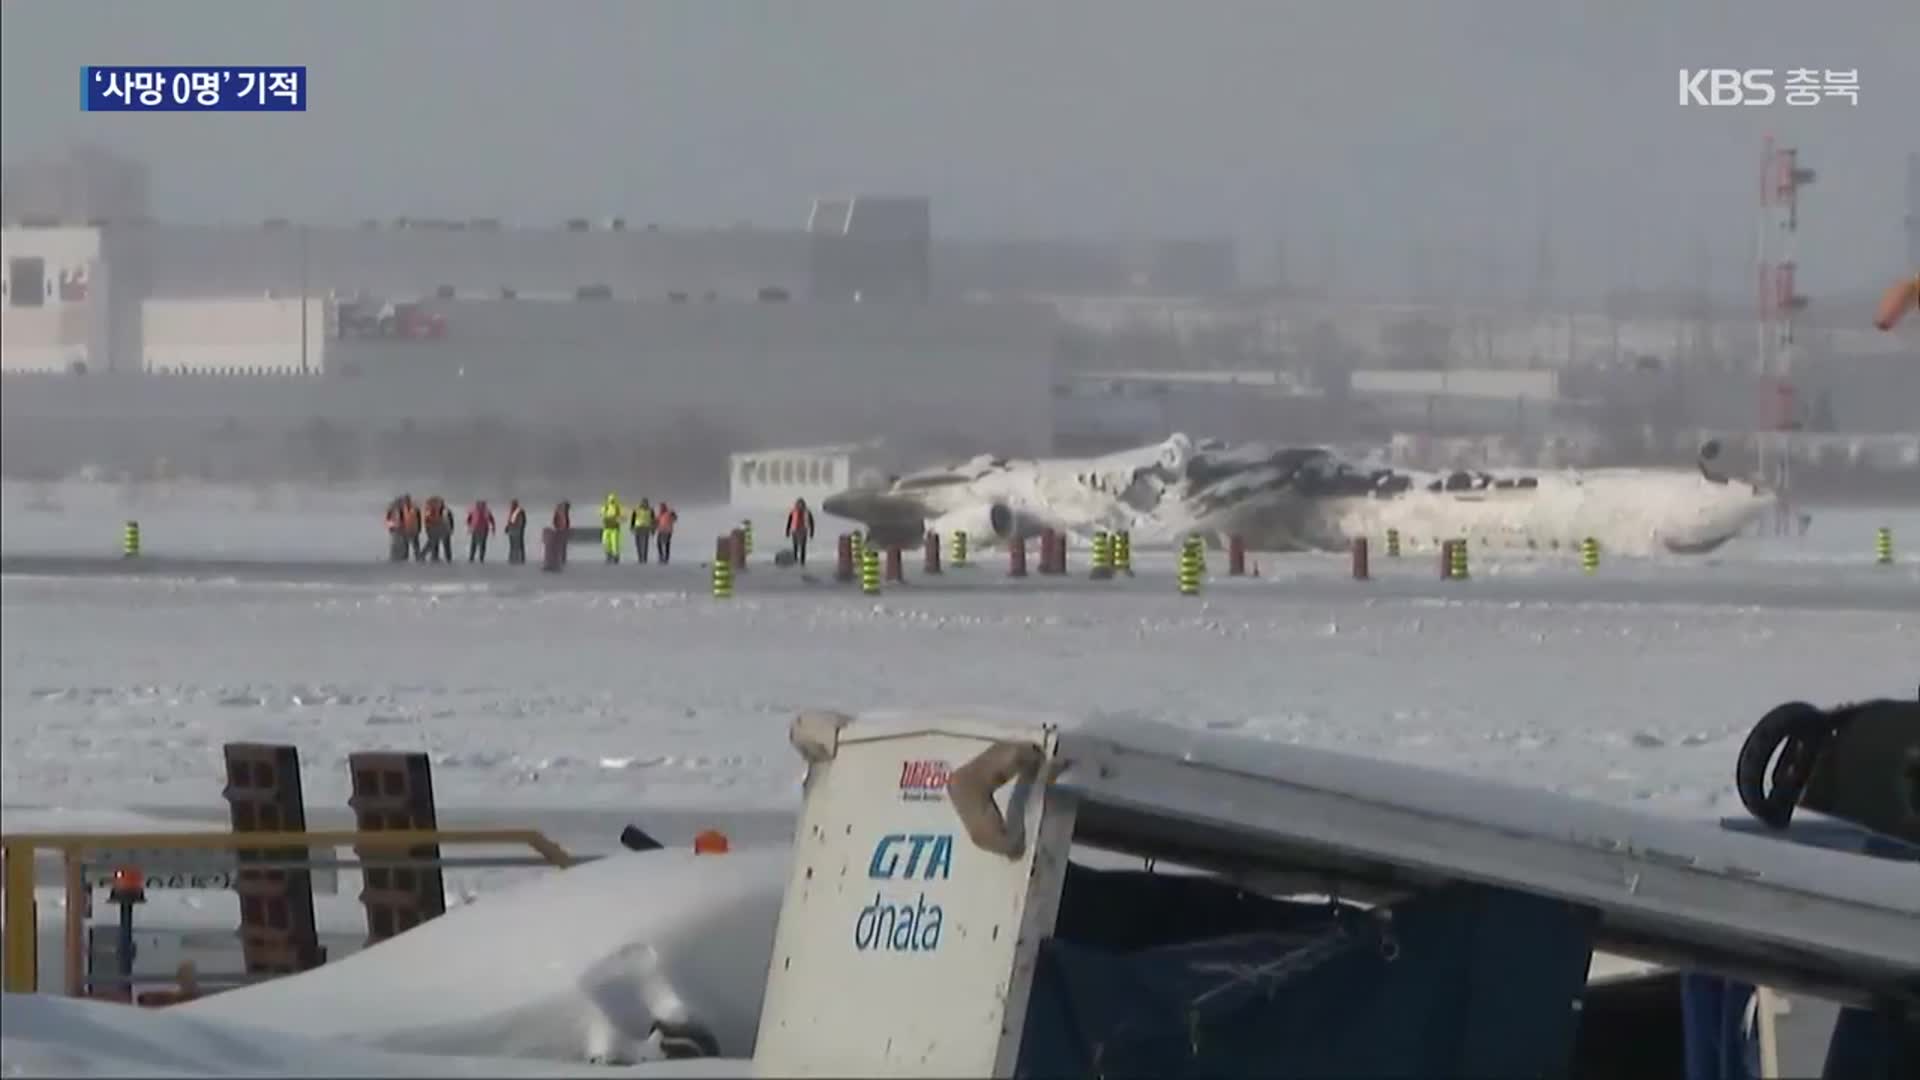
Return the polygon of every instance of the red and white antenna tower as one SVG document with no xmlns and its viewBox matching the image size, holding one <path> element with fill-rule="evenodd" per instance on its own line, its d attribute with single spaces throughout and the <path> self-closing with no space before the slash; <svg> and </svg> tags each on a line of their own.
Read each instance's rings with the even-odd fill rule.
<svg viewBox="0 0 1920 1080">
<path fill-rule="evenodd" d="M 1773 487 L 1779 498 L 1773 531 L 1781 535 L 1791 530 L 1791 466 L 1793 433 L 1799 426 L 1800 409 L 1792 379 L 1797 346 L 1794 317 L 1807 306 L 1807 298 L 1796 290 L 1796 239 L 1800 189 L 1814 180 L 1814 170 L 1800 166 L 1796 149 L 1776 146 L 1771 134 L 1764 141 L 1760 190 L 1761 215 L 1758 243 L 1758 274 L 1759 370 L 1764 388 L 1757 444 L 1762 481 Z"/>
</svg>

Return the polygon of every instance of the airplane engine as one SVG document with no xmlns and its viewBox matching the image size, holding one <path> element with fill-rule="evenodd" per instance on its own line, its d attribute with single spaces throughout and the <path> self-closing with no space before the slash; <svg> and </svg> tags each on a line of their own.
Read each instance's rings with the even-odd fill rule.
<svg viewBox="0 0 1920 1080">
<path fill-rule="evenodd" d="M 1053 525 L 1045 519 L 1033 514 L 1013 508 L 1003 503 L 995 503 L 989 509 L 990 524 L 995 536 L 1001 539 L 1030 539 L 1038 536 Z"/>
<path fill-rule="evenodd" d="M 932 523 L 930 527 L 944 536 L 963 531 L 976 540 L 991 538 L 995 540 L 1028 539 L 1035 537 L 1050 526 L 1047 521 L 1002 502 L 994 502 L 946 514 Z"/>
</svg>

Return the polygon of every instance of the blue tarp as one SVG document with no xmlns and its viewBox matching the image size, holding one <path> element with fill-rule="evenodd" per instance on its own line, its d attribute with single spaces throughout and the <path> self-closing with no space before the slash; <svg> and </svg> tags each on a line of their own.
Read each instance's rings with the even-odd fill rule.
<svg viewBox="0 0 1920 1080">
<path fill-rule="evenodd" d="M 1760 1047 L 1756 1014 L 1751 1006 L 1754 990 L 1751 985 L 1710 975 L 1684 974 L 1680 977 L 1686 1049 L 1686 1080 L 1756 1080 L 1761 1076 Z M 1896 1008 L 1885 1010 L 1851 1008 L 1841 1009 L 1829 1043 L 1822 1076 L 1826 1080 L 1909 1080 L 1920 1073 L 1920 1028 L 1896 1018 Z"/>
<path fill-rule="evenodd" d="M 1760 1058 L 1756 1019 L 1750 1007 L 1755 989 L 1751 985 L 1708 975 L 1683 974 L 1680 987 L 1686 1054 L 1685 1080 L 1759 1080 Z"/>
<path fill-rule="evenodd" d="M 1569 1065 L 1590 952 L 1592 915 L 1570 905 L 1487 888 L 1458 886 L 1414 898 L 1380 912 L 1256 899 L 1217 888 L 1211 903 L 1198 883 L 1140 875 L 1126 889 L 1076 890 L 1071 876 L 1057 932 L 1040 950 L 1017 1076 L 1178 1077 L 1564 1075 Z M 1073 912 L 1094 913 L 1093 896 L 1105 895 L 1088 941 L 1074 939 Z M 1124 936 L 1169 941 L 1131 948 Z"/>
</svg>

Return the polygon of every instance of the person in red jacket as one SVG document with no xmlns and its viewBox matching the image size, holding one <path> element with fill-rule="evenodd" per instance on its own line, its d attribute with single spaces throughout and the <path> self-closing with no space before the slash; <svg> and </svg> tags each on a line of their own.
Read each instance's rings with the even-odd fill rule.
<svg viewBox="0 0 1920 1080">
<path fill-rule="evenodd" d="M 469 562 L 479 562 L 484 563 L 489 539 L 495 528 L 495 519 L 485 500 L 481 499 L 476 501 L 467 514 L 466 521 L 469 537 Z"/>
<path fill-rule="evenodd" d="M 787 518 L 786 527 L 786 534 L 790 540 L 794 560 L 801 566 L 806 565 L 809 542 L 815 534 L 815 518 L 803 497 L 795 500 Z"/>
<path fill-rule="evenodd" d="M 654 537 L 658 562 L 664 566 L 670 559 L 673 534 L 677 519 L 677 511 L 663 501 L 656 507 Z"/>
</svg>

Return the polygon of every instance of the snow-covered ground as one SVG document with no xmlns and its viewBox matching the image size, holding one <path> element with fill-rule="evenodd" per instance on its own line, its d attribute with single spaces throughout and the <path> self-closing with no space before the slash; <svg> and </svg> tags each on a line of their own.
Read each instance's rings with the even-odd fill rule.
<svg viewBox="0 0 1920 1080">
<path fill-rule="evenodd" d="M 1436 583 L 1426 559 L 1376 560 L 1374 584 L 1344 582 L 1345 560 L 1321 556 L 1265 557 L 1260 580 L 1215 581 L 1200 601 L 1179 597 L 1153 554 L 1138 556 L 1139 578 L 1104 589 L 1006 581 L 998 554 L 941 588 L 891 589 L 877 599 L 758 564 L 730 603 L 711 600 L 699 558 L 733 513 L 689 510 L 682 529 L 683 562 L 669 569 L 577 563 L 559 577 L 524 567 L 391 567 L 379 562 L 378 497 L 252 507 L 247 493 L 180 494 L 140 508 L 150 556 L 322 559 L 293 573 L 123 575 L 109 562 L 94 576 L 7 575 L 0 583 L 0 810 L 11 830 L 73 813 L 160 806 L 221 816 L 219 744 L 232 739 L 290 741 L 302 748 L 308 806 L 345 808 L 347 751 L 421 748 L 433 754 L 438 800 L 453 812 L 786 808 L 796 803 L 799 763 L 783 738 L 787 720 L 802 707 L 867 708 L 981 702 L 1078 715 L 1134 716 L 1403 758 L 1692 814 L 1725 810 L 1734 751 L 1755 718 L 1778 702 L 1912 693 L 1920 677 L 1920 562 L 1868 566 L 1874 522 L 1920 544 L 1920 514 L 1825 513 L 1806 538 L 1742 540 L 1712 559 L 1613 560 L 1587 579 L 1564 558 L 1476 563 L 1474 582 Z M 7 558 L 117 544 L 117 492 L 66 484 L 50 491 L 59 511 L 25 509 L 34 490 L 7 485 L 1 538 Z M 1769 608 L 1768 590 L 1806 584 L 1789 607 Z M 761 520 L 759 557 L 777 542 L 777 521 Z"/>
<path fill-rule="evenodd" d="M 1418 762 L 1691 817 L 1737 812 L 1730 781 L 1738 743 L 1761 713 L 1779 702 L 1913 694 L 1920 668 L 1920 512 L 1819 511 L 1806 537 L 1742 539 L 1710 558 L 1610 559 L 1590 578 L 1564 557 L 1475 559 L 1470 582 L 1438 583 L 1429 559 L 1374 559 L 1375 582 L 1352 583 L 1341 557 L 1257 555 L 1258 579 L 1211 579 L 1201 600 L 1177 596 L 1164 553 L 1138 552 L 1132 581 L 1007 581 L 1003 554 L 982 554 L 978 568 L 872 596 L 765 564 L 779 537 L 779 515 L 757 516 L 757 561 L 730 602 L 710 598 L 702 559 L 740 515 L 710 507 L 685 510 L 675 567 L 602 566 L 581 548 L 565 575 L 498 565 L 390 566 L 381 561 L 383 496 L 149 489 L 134 506 L 114 487 L 4 485 L 0 500 L 0 823 L 7 831 L 220 826 L 221 742 L 244 739 L 298 744 L 310 822 L 344 825 L 350 750 L 423 749 L 432 755 L 443 823 L 533 824 L 575 849 L 605 851 L 630 819 L 676 841 L 709 822 L 761 840 L 782 836 L 802 770 L 785 732 L 799 709 L 896 710 L 974 703 L 1073 716 L 1092 726 L 1138 719 Z M 253 1031 L 260 1018 L 124 1010 L 111 1022 L 93 1007 L 7 998 L 8 1070 L 212 1072 L 211 1045 L 237 1070 L 298 1071 L 299 1046 Z M 409 1074 L 495 1071 L 485 1062 L 428 1066 L 395 1053 L 424 1046 L 372 1045 L 310 1072 Z M 142 918 L 230 928 L 230 898 L 157 897 Z M 343 880 L 322 921 L 351 931 L 359 919 L 353 881 Z M 146 556 L 137 564 L 115 564 L 121 520 L 140 519 Z M 1900 564 L 1870 566 L 1874 527 L 1894 528 Z M 483 873 L 448 874 L 455 907 L 490 887 Z M 59 919 L 57 893 L 42 892 L 43 923 Z M 821 552 L 843 525 L 822 518 Z M 42 557 L 99 556 L 86 566 Z"/>
</svg>

